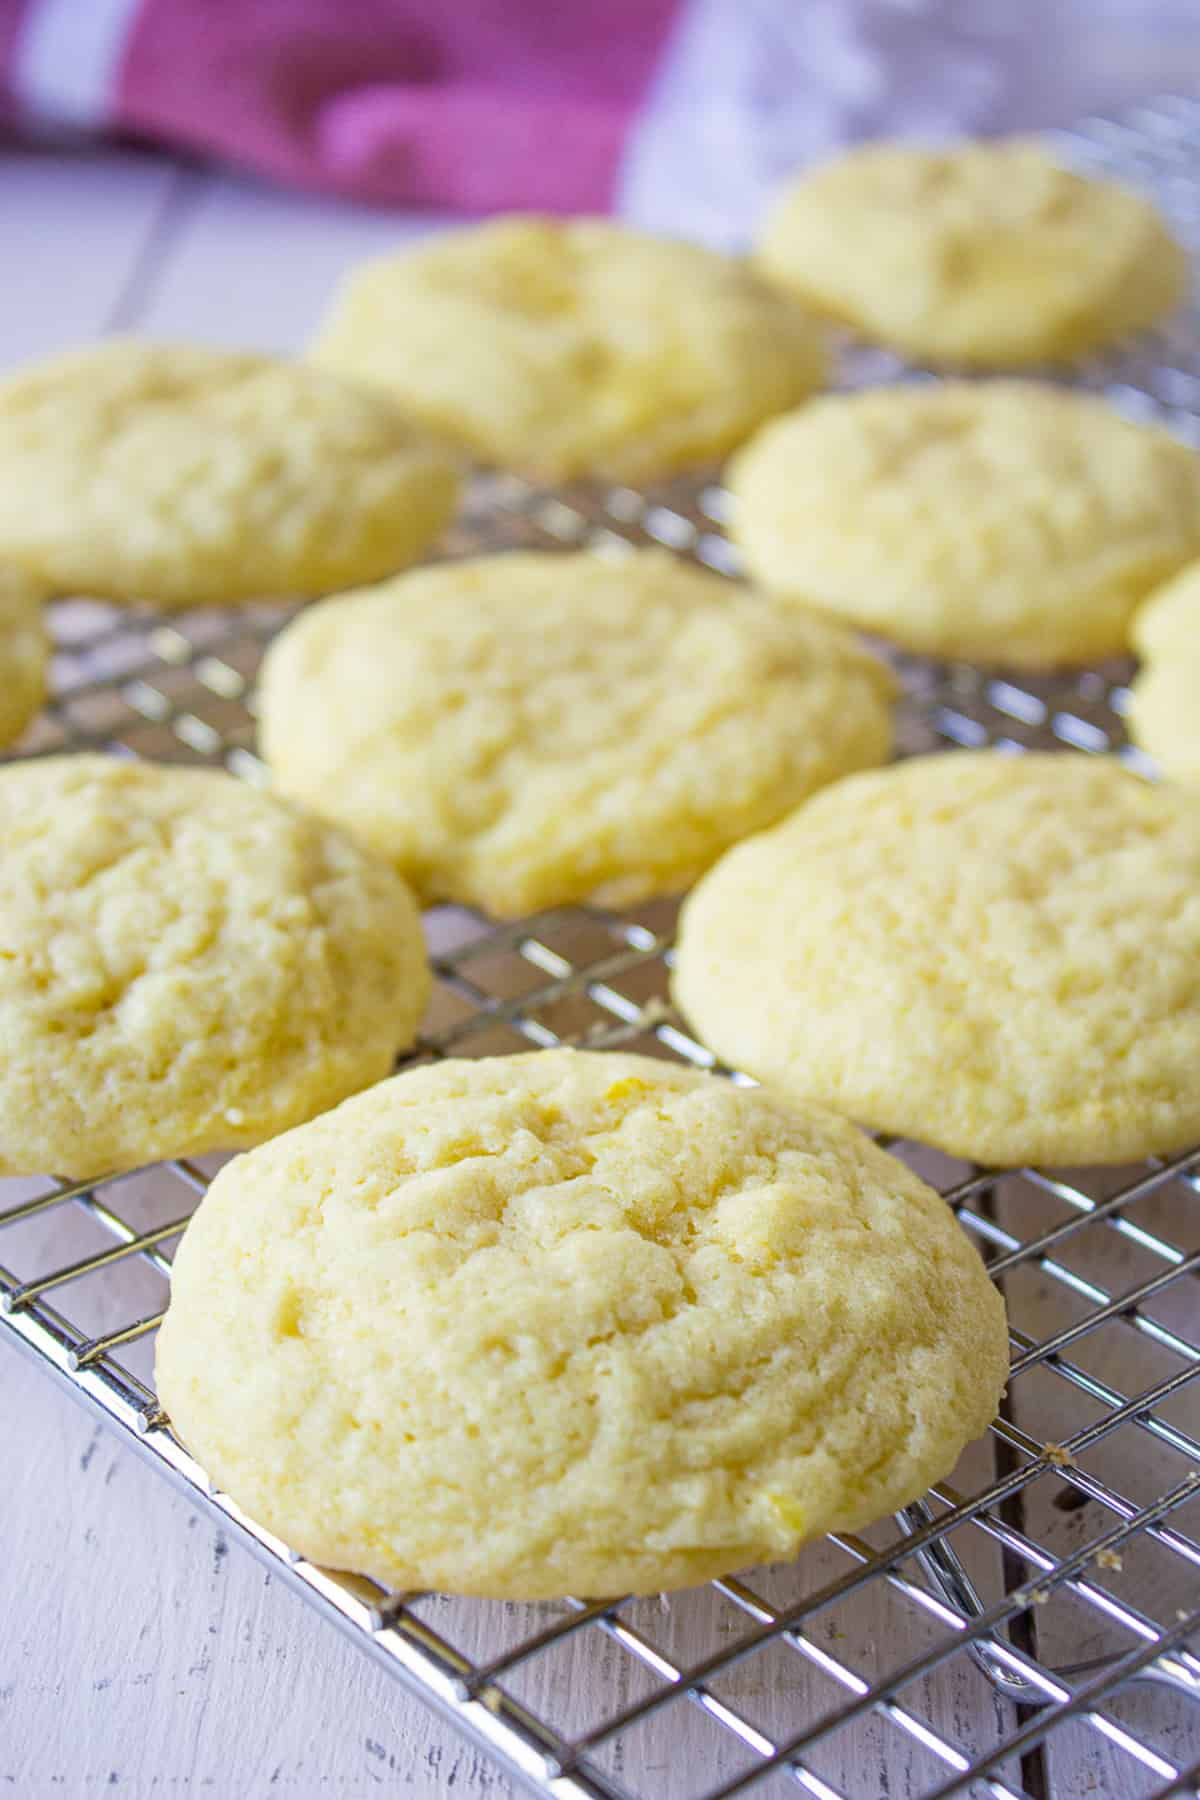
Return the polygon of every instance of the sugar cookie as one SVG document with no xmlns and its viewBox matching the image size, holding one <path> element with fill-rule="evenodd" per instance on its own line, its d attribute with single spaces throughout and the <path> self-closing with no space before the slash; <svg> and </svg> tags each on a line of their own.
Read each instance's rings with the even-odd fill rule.
<svg viewBox="0 0 1200 1800">
<path fill-rule="evenodd" d="M 6 745 L 18 738 L 40 709 L 44 697 L 50 646 L 43 616 L 43 592 L 31 578 L 17 568 L 0 566 L 0 745 Z"/>
<path fill-rule="evenodd" d="M 702 881 L 683 908 L 674 984 L 678 1005 L 717 1055 L 792 1094 L 827 1104 L 873 1128 L 920 1140 L 982 1164 L 1115 1163 L 1200 1142 L 1200 799 L 1184 790 L 1154 787 L 1108 757 L 956 752 L 854 777 L 815 797 L 780 826 L 737 847 Z"/>
<path fill-rule="evenodd" d="M 1132 686 L 1126 721 L 1131 738 L 1151 755 L 1165 776 L 1200 782 L 1200 567 L 1191 566 L 1153 597 L 1135 618 L 1132 642 L 1143 664 Z"/>
<path fill-rule="evenodd" d="M 419 918 L 407 888 L 394 873 L 331 831 L 266 794 L 223 774 L 78 755 L 8 765 L 0 774 L 0 1175 L 56 1172 L 82 1179 L 164 1157 L 247 1146 L 299 1122 L 389 1072 L 396 1052 L 411 1042 L 430 987 Z"/>
<path fill-rule="evenodd" d="M 722 456 L 767 416 L 795 405 L 823 382 L 827 365 L 820 331 L 794 300 L 781 296 L 740 262 L 699 246 L 645 236 L 606 221 L 512 217 L 443 236 L 351 271 L 310 353 L 327 367 L 378 383 L 439 433 L 468 447 L 479 459 L 553 479 L 592 474 L 632 481 Z"/>
<path fill-rule="evenodd" d="M 385 397 L 305 364 L 199 347 L 119 341 L 67 354 L 19 371 L 0 382 L 0 556 L 22 565 L 54 590 L 173 608 L 322 592 L 388 575 L 415 559 L 454 511 L 457 481 L 453 460 Z"/>
<path fill-rule="evenodd" d="M 764 273 L 808 304 L 919 361 L 1003 368 L 1071 358 L 1157 323 L 1179 304 L 1188 286 L 1188 258 L 1154 205 L 1118 183 L 1067 171 L 1032 140 L 1003 139 L 935 149 L 900 143 L 869 143 L 803 175 L 781 193 L 761 236 L 757 260 Z"/>
<path fill-rule="evenodd" d="M 1125 651 L 1131 617 L 1151 589 L 1200 551 L 1200 456 L 1161 429 L 1132 422 L 1096 397 L 1039 383 L 998 381 L 895 386 L 826 398 L 765 427 L 734 460 L 729 476 L 734 504 L 733 529 L 752 576 L 770 589 L 929 654 L 1036 668 L 1100 658 Z"/>
<path fill-rule="evenodd" d="M 561 1050 L 412 1069 L 226 1167 L 202 1203 L 176 1257 L 170 1310 L 158 1336 L 157 1384 L 175 1428 L 212 1477 L 266 1528 L 318 1563 L 360 1571 L 396 1586 L 523 1598 L 677 1588 L 757 1561 L 781 1559 L 824 1529 L 856 1529 L 920 1495 L 992 1419 L 1008 1367 L 1003 1302 L 941 1197 L 844 1121 L 690 1070 L 639 1056 Z"/>
<path fill-rule="evenodd" d="M 392 860 L 424 896 L 468 901 L 502 917 L 589 897 L 614 905 L 681 889 L 737 838 L 775 821 L 823 782 L 887 758 L 891 740 L 891 675 L 839 628 L 752 595 L 662 552 L 641 552 L 615 562 L 591 555 L 532 552 L 444 564 L 308 610 L 273 643 L 262 669 L 259 698 L 262 747 L 279 788 Z"/>
</svg>

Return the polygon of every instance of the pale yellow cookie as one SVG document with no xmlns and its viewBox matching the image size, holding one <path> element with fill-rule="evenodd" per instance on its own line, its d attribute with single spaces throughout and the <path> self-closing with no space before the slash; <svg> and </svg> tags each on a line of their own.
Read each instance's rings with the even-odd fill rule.
<svg viewBox="0 0 1200 1800">
<path fill-rule="evenodd" d="M 832 613 L 922 653 L 1034 668 L 1098 659 L 1126 650 L 1131 617 L 1151 589 L 1200 551 L 1200 456 L 1160 428 L 1129 421 L 1101 399 L 1045 384 L 1000 381 L 903 385 L 826 398 L 765 427 L 731 463 L 732 529 L 752 577 L 784 597 Z"/>
<path fill-rule="evenodd" d="M 587 554 L 521 553 L 446 564 L 307 610 L 271 645 L 258 691 L 262 747 L 279 788 L 392 860 L 425 897 L 463 900 L 505 917 L 588 897 L 613 905 L 683 888 L 733 841 L 783 816 L 812 790 L 850 770 L 884 761 L 890 749 L 892 677 L 841 629 L 765 600 L 659 551 L 610 560 Z"/>
<path fill-rule="evenodd" d="M 215 1480 L 261 1524 L 318 1563 L 361 1571 L 398 1587 L 529 1598 L 678 1588 L 757 1561 L 781 1559 L 826 1529 L 857 1529 L 920 1495 L 993 1418 L 1007 1370 L 1004 1307 L 977 1254 L 938 1195 L 844 1121 L 695 1071 L 638 1056 L 559 1050 L 512 1057 L 444 1062 L 407 1072 L 228 1166 L 212 1185 L 181 1245 L 157 1352 L 157 1387 L 177 1432 Z"/>
<path fill-rule="evenodd" d="M 430 987 L 419 918 L 407 888 L 389 868 L 273 797 L 222 774 L 84 755 L 9 764 L 0 781 L 0 1175 L 56 1172 L 81 1179 L 160 1158 L 251 1145 L 309 1117 L 387 1073 L 397 1051 L 410 1045 Z"/>
<path fill-rule="evenodd" d="M 45 693 L 50 644 L 43 617 L 44 591 L 25 573 L 13 567 L 0 565 L 0 746 L 16 740 L 40 709 Z"/>
<path fill-rule="evenodd" d="M 1005 368 L 1070 358 L 1155 324 L 1180 304 L 1189 284 L 1189 260 L 1154 205 L 1118 183 L 1067 171 L 1032 140 L 1003 139 L 935 149 L 894 142 L 867 144 L 803 175 L 781 193 L 761 235 L 756 258 L 764 273 L 811 306 L 919 361 Z"/>
<path fill-rule="evenodd" d="M 838 783 L 772 830 L 730 851 L 684 905 L 673 992 L 681 1009 L 716 1055 L 797 1096 L 825 1103 L 868 1125 L 987 1164 L 1115 1163 L 1200 1142 L 1200 798 L 1153 786 L 1108 758 L 960 753 L 925 758 Z"/>
<path fill-rule="evenodd" d="M 1150 599 L 1134 620 L 1133 643 L 1142 665 L 1132 687 L 1126 721 L 1131 739 L 1151 755 L 1164 776 L 1190 781 L 1200 781 L 1200 564 L 1190 567 Z"/>
<path fill-rule="evenodd" d="M 450 234 L 360 267 L 349 275 L 310 353 L 325 366 L 378 383 L 436 431 L 460 442 L 482 460 L 554 479 L 586 474 L 633 480 L 722 456 L 768 416 L 796 404 L 824 381 L 827 363 L 819 330 L 794 301 L 777 293 L 740 262 L 699 246 L 645 236 L 603 220 L 512 217 Z"/>
<path fill-rule="evenodd" d="M 64 355 L 22 370 L 0 382 L 0 556 L 21 564 L 53 589 L 170 608 L 239 602 L 285 594 L 313 594 L 385 576 L 410 563 L 437 534 L 453 512 L 458 484 L 453 459 L 384 396 L 299 362 L 198 347 L 118 341 Z"/>
</svg>

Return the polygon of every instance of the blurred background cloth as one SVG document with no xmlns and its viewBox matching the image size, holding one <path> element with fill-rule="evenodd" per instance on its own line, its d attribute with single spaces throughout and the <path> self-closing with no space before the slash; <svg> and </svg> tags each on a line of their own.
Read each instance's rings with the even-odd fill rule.
<svg viewBox="0 0 1200 1800">
<path fill-rule="evenodd" d="M 1051 125 L 1154 94 L 1200 92 L 1200 0 L 0 0 L 0 118 L 7 133 L 42 139 L 114 132 L 225 160 L 292 185 L 388 205 L 478 214 L 512 208 L 619 212 L 634 222 L 732 247 L 743 241 L 780 176 L 844 143 L 884 133 L 936 138 Z"/>
</svg>

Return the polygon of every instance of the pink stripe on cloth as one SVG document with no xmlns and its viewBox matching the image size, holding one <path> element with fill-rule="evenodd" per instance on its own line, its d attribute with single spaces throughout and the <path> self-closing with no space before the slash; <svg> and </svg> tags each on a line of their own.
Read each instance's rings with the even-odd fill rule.
<svg viewBox="0 0 1200 1800">
<path fill-rule="evenodd" d="M 521 206 L 556 211 L 609 207 L 624 145 L 677 8 L 678 0 L 607 0 L 603 8 L 576 7 L 561 0 L 473 0 L 469 8 L 449 0 L 256 0 L 252 6 L 217 6 L 201 0 L 144 0 L 121 65 L 114 116 L 123 126 L 236 161 L 289 183 L 370 200 L 482 212 Z"/>
<path fill-rule="evenodd" d="M 517 206 L 553 212 L 608 209 L 628 129 L 630 108 L 601 100 L 512 95 L 466 84 L 429 90 L 381 86 L 357 90 L 333 101 L 320 116 L 320 166 L 335 186 L 366 198 L 391 199 L 398 195 L 418 204 L 447 204 L 476 214 Z"/>
<path fill-rule="evenodd" d="M 21 108 L 14 81 L 17 48 L 27 14 L 36 0 L 0 0 L 0 129 L 16 126 Z"/>
</svg>

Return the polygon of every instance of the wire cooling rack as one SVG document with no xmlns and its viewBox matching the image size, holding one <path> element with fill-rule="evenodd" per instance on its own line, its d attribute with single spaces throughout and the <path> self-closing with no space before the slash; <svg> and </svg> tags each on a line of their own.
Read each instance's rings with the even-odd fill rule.
<svg viewBox="0 0 1200 1800">
<path fill-rule="evenodd" d="M 718 1800 L 740 1793 L 839 1800 L 979 1794 L 1006 1800 L 1200 1793 L 1200 1494 L 1200 1152 L 1116 1170 L 984 1171 L 903 1142 L 892 1146 L 938 1186 L 988 1261 L 1009 1305 L 1014 1369 L 1001 1418 L 924 1501 L 864 1534 L 836 1534 L 786 1566 L 761 1569 L 662 1600 L 581 1599 L 534 1607 L 398 1593 L 305 1563 L 241 1513 L 174 1441 L 152 1387 L 152 1339 L 166 1300 L 172 1250 L 219 1159 L 181 1160 L 83 1187 L 52 1180 L 0 1183 L 0 1327 L 110 1421 L 410 1688 L 488 1746 L 535 1793 L 608 1800 Z M 465 908 L 438 908 L 428 918 L 438 986 L 418 1058 L 574 1043 L 626 1046 L 708 1067 L 713 1061 L 665 1004 L 673 907 L 662 902 L 625 915 L 572 907 L 498 929 Z M 163 617 L 74 600 L 54 608 L 56 694 L 20 754 L 88 748 L 220 767 L 255 780 L 253 678 L 264 644 L 290 613 L 281 605 Z M 1066 747 L 1136 760 L 1122 733 L 1127 666 L 1036 680 L 902 658 L 901 751 L 955 746 Z M 480 477 L 445 549 L 450 555 L 517 545 L 588 546 L 613 555 L 652 542 L 734 574 L 718 487 L 537 491 L 512 478 Z M 1200 103 L 1169 101 L 1058 138 L 1067 155 L 1154 186 L 1190 242 L 1200 240 L 1200 168 L 1187 153 L 1200 139 Z M 1076 377 L 1200 443 L 1200 336 L 1195 315 L 1127 355 L 1091 364 Z M 897 372 L 885 355 L 847 350 L 848 383 Z"/>
</svg>

